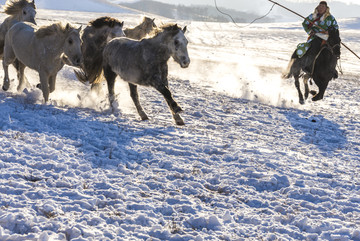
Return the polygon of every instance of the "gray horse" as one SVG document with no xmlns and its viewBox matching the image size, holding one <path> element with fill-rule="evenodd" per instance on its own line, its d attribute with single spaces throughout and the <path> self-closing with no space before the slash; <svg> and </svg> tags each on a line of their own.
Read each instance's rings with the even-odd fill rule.
<svg viewBox="0 0 360 241">
<path fill-rule="evenodd" d="M 142 23 L 133 28 L 128 28 L 124 30 L 125 36 L 129 38 L 139 40 L 145 37 L 150 33 L 156 29 L 157 27 L 154 21 L 156 20 L 146 17 L 144 17 Z"/>
<path fill-rule="evenodd" d="M 175 24 L 168 24 L 159 28 L 154 36 L 150 38 L 144 38 L 139 41 L 126 38 L 116 38 L 110 41 L 106 46 L 103 53 L 103 67 L 104 75 L 107 81 L 111 108 L 115 99 L 114 90 L 115 79 L 118 75 L 125 81 L 129 83 L 130 90 L 130 94 L 140 116 L 142 120 L 147 120 L 148 116 L 140 105 L 137 89 L 137 85 L 152 86 L 163 95 L 170 109 L 176 124 L 181 125 L 185 124 L 179 113 L 183 111 L 173 98 L 169 89 L 167 76 L 168 74 L 168 67 L 167 62 L 171 56 L 182 68 L 187 68 L 190 63 L 187 49 L 188 41 L 185 36 L 186 26 L 182 29 Z"/>
<path fill-rule="evenodd" d="M 89 22 L 89 25 L 85 28 L 81 37 L 82 41 L 82 45 L 81 48 L 84 60 L 80 70 L 75 70 L 76 77 L 83 83 L 87 82 L 92 83 L 101 76 L 102 64 L 102 53 L 105 46 L 108 41 L 116 37 L 125 36 L 123 30 L 122 30 L 124 22 L 121 22 L 117 19 L 104 16 Z"/>
<path fill-rule="evenodd" d="M 26 66 L 37 71 L 40 78 L 40 84 L 45 102 L 48 102 L 49 94 L 55 90 L 56 76 L 58 72 L 66 64 L 79 67 L 82 62 L 81 43 L 79 32 L 81 28 L 77 29 L 71 26 L 68 22 L 65 26 L 61 23 L 55 23 L 47 26 L 39 27 L 31 23 L 19 22 L 14 25 L 7 33 L 5 39 L 3 66 L 5 74 L 3 88 L 6 92 L 10 85 L 8 70 L 8 66 L 18 59 L 19 63 L 19 68 L 18 72 L 19 84 L 17 90 L 21 92 L 27 83 L 24 77 L 24 70 Z"/>
<path fill-rule="evenodd" d="M 30 2 L 27 0 L 8 0 L 4 8 L 4 12 L 10 16 L 6 18 L 0 27 L 0 58 L 3 54 L 3 50 L 4 46 L 5 36 L 7 32 L 15 23 L 24 21 L 29 22 L 36 24 L 35 21 L 36 9 L 34 1 Z"/>
</svg>

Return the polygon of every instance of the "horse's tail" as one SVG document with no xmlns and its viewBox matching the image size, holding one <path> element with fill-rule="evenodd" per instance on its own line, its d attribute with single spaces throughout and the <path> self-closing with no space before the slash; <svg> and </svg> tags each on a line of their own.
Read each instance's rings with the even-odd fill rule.
<svg viewBox="0 0 360 241">
<path fill-rule="evenodd" d="M 103 73 L 103 69 L 101 67 L 101 72 L 95 76 L 97 77 L 90 83 L 94 84 L 98 84 L 100 83 L 104 80 L 103 75 L 104 77 Z"/>
<path fill-rule="evenodd" d="M 74 72 L 77 78 L 80 82 L 85 83 L 89 82 L 91 84 L 97 84 L 102 82 L 103 78 L 103 72 L 102 67 L 101 69 L 97 69 L 99 70 L 95 72 L 95 71 L 92 72 L 87 74 L 84 70 L 74 70 Z"/>
<path fill-rule="evenodd" d="M 98 58 L 85 61 L 83 66 L 80 70 L 76 70 L 74 71 L 77 78 L 80 82 L 84 83 L 88 82 L 91 84 L 98 83 L 102 82 L 103 78 L 101 77 L 103 76 L 102 72 L 102 56 L 98 56 Z"/>
<path fill-rule="evenodd" d="M 290 78 L 293 74 L 291 70 L 292 67 L 296 59 L 295 58 L 291 58 L 286 69 L 282 72 L 282 78 L 285 79 Z"/>
</svg>

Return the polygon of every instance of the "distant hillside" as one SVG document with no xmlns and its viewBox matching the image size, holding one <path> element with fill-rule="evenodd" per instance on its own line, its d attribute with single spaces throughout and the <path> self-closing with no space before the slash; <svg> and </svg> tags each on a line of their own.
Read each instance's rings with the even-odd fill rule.
<svg viewBox="0 0 360 241">
<path fill-rule="evenodd" d="M 131 8 L 150 13 L 174 19 L 183 20 L 203 21 L 214 22 L 227 22 L 231 21 L 230 17 L 220 13 L 214 6 L 196 5 L 191 6 L 167 4 L 155 1 L 149 0 L 142 0 L 132 3 L 121 3 L 121 5 Z M 248 23 L 261 16 L 252 13 L 242 12 L 234 10 L 221 8 L 221 11 L 231 15 L 235 22 L 242 23 Z M 260 22 L 274 22 L 274 19 L 266 17 L 258 21 Z"/>
</svg>

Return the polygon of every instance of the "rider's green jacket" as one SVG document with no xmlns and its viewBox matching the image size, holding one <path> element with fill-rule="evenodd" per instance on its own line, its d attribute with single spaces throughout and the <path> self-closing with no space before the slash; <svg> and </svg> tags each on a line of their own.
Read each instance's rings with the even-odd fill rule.
<svg viewBox="0 0 360 241">
<path fill-rule="evenodd" d="M 302 25 L 304 29 L 309 36 L 307 42 L 298 44 L 296 52 L 299 58 L 301 58 L 311 46 L 311 42 L 315 37 L 316 36 L 311 33 L 318 33 L 323 32 L 328 30 L 331 26 L 337 29 L 339 29 L 338 23 L 337 22 L 333 15 L 330 14 L 330 11 L 329 6 L 326 11 L 322 16 L 318 16 L 318 13 L 316 8 L 314 12 L 315 13 L 310 14 L 303 22 Z"/>
</svg>

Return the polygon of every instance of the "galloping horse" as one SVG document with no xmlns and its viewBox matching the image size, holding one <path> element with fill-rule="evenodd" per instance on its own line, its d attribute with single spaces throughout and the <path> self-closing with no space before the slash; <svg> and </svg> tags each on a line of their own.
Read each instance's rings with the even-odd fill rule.
<svg viewBox="0 0 360 241">
<path fill-rule="evenodd" d="M 58 72 L 66 64 L 79 67 L 82 62 L 81 43 L 79 32 L 81 28 L 77 29 L 71 26 L 68 22 L 65 27 L 62 23 L 55 23 L 47 26 L 39 27 L 31 23 L 19 22 L 14 25 L 7 33 L 5 39 L 3 66 L 5 75 L 4 78 L 3 90 L 8 90 L 10 83 L 8 71 L 8 66 L 17 59 L 19 62 L 18 76 L 19 80 L 18 91 L 22 91 L 25 86 L 27 81 L 24 77 L 24 70 L 26 66 L 37 71 L 40 78 L 40 84 L 45 102 L 48 102 L 49 94 L 55 90 L 56 76 Z"/>
<path fill-rule="evenodd" d="M 152 32 L 157 27 L 155 23 L 154 22 L 155 19 L 147 18 L 149 17 L 144 17 L 142 23 L 133 28 L 128 28 L 124 30 L 125 36 L 128 38 L 139 40 L 145 37 L 146 37 L 146 35 Z"/>
<path fill-rule="evenodd" d="M 124 81 L 128 82 L 130 89 L 130 94 L 140 116 L 143 121 L 149 118 L 141 106 L 138 98 L 137 85 L 152 86 L 163 95 L 170 109 L 176 124 L 180 125 L 184 125 L 184 121 L 179 114 L 182 110 L 173 98 L 169 89 L 167 76 L 168 74 L 168 67 L 167 62 L 171 56 L 182 68 L 187 68 L 190 63 L 187 48 L 188 41 L 185 36 L 186 26 L 182 29 L 175 24 L 168 24 L 159 28 L 153 37 L 149 38 L 144 38 L 139 41 L 126 38 L 116 38 L 110 41 L 106 46 L 103 53 L 103 66 L 104 75 L 107 81 L 111 108 L 115 99 L 114 90 L 115 78 L 119 75 Z"/>
<path fill-rule="evenodd" d="M 85 28 L 81 37 L 82 41 L 81 48 L 84 60 L 80 70 L 76 70 L 75 73 L 78 79 L 79 80 L 84 83 L 87 82 L 92 83 L 101 76 L 102 64 L 102 53 L 105 46 L 107 42 L 116 37 L 125 36 L 123 30 L 122 30 L 124 22 L 121 22 L 117 19 L 104 16 L 106 17 L 101 17 L 89 22 L 89 25 Z"/>
<path fill-rule="evenodd" d="M 329 37 L 324 45 L 322 39 L 318 37 L 313 40 L 310 48 L 302 58 L 297 58 L 295 51 L 292 57 L 293 61 L 289 63 L 288 72 L 284 75 L 288 78 L 294 75 L 295 81 L 295 85 L 297 89 L 300 103 L 304 105 L 304 98 L 300 89 L 300 85 L 299 80 L 301 72 L 305 72 L 304 76 L 305 94 L 305 99 L 307 99 L 309 94 L 309 90 L 308 81 L 311 77 L 319 88 L 319 92 L 314 91 L 310 91 L 313 96 L 312 101 L 315 101 L 323 99 L 325 91 L 330 80 L 337 77 L 336 67 L 337 61 L 340 57 L 340 46 L 341 40 L 339 34 L 339 30 L 331 27 L 328 30 Z M 309 62 L 311 63 L 309 68 Z"/>
<path fill-rule="evenodd" d="M 35 19 L 36 12 L 35 8 L 36 9 L 34 1 L 30 2 L 27 0 L 11 0 L 6 2 L 6 4 L 4 8 L 4 12 L 10 16 L 6 18 L 0 27 L 0 57 L 2 57 L 3 53 L 4 46 L 5 36 L 7 32 L 15 23 L 20 22 L 25 22 L 23 21 L 30 22 L 36 24 Z"/>
<path fill-rule="evenodd" d="M 144 16 L 142 23 L 134 28 L 126 29 L 123 32 L 123 27 L 124 23 L 114 18 L 108 17 L 101 17 L 90 22 L 88 26 L 84 29 L 82 36 L 82 50 L 84 61 L 83 65 L 81 66 L 81 70 L 76 70 L 75 72 L 77 79 L 84 83 L 87 82 L 91 83 L 91 90 L 97 90 L 102 80 L 102 60 L 103 58 L 102 53 L 105 46 L 112 38 L 124 36 L 135 39 L 141 39 L 154 30 L 156 27 L 154 20 Z"/>
</svg>

